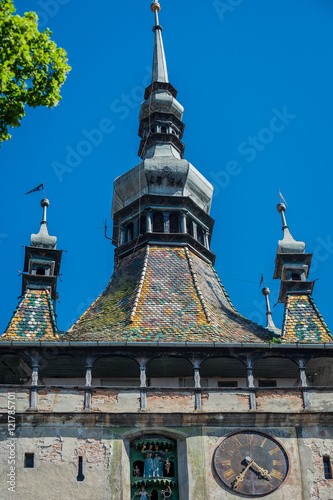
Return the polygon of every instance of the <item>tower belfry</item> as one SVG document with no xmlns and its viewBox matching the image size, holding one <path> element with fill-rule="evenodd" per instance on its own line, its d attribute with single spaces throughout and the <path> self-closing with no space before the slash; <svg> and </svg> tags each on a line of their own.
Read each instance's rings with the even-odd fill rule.
<svg viewBox="0 0 333 500">
<path fill-rule="evenodd" d="M 182 117 L 184 109 L 176 99 L 177 93 L 169 82 L 159 19 L 160 4 L 154 1 L 151 8 L 155 16 L 152 82 L 145 92 L 145 99 L 141 106 L 139 134 L 141 138 L 139 155 L 143 159 L 141 163 L 115 180 L 114 185 L 112 212 L 114 223 L 113 239 L 116 243 L 114 273 L 106 290 L 71 328 L 65 337 L 74 341 L 88 339 L 122 341 L 215 341 L 220 342 L 243 341 L 264 342 L 275 337 L 275 332 L 260 326 L 241 316 L 234 308 L 213 267 L 215 256 L 210 248 L 214 220 L 209 216 L 213 192 L 212 186 L 190 162 L 183 158 L 184 146 L 181 140 L 184 128 Z"/>
</svg>

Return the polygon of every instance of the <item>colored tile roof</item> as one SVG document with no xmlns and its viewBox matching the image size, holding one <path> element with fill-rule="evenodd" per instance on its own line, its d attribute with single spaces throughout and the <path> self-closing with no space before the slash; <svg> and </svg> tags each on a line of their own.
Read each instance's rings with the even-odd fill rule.
<svg viewBox="0 0 333 500">
<path fill-rule="evenodd" d="M 220 342 L 224 343 L 247 342 L 269 342 L 274 336 L 271 332 L 243 317 L 234 309 L 213 267 L 195 254 L 182 247 L 171 247 L 152 246 L 137 251 L 116 263 L 114 273 L 107 288 L 102 294 L 64 336 L 62 340 L 81 341 L 127 341 Z"/>
<path fill-rule="evenodd" d="M 305 295 L 289 294 L 287 298 L 285 305 L 284 323 L 282 329 L 282 339 L 287 343 L 295 343 L 297 342 L 312 343 L 333 342 L 333 337 L 317 308 L 311 295 Z"/>
<path fill-rule="evenodd" d="M 48 290 L 28 290 L 24 294 L 15 311 L 8 325 L 4 334 L 0 337 L 0 341 L 16 340 L 19 341 L 34 341 L 38 340 L 47 341 L 58 340 L 58 333 L 52 300 Z"/>
</svg>

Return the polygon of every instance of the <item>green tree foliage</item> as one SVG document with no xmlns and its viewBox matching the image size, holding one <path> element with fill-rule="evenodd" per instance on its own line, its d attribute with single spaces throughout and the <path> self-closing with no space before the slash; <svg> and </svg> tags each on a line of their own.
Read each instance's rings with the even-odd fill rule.
<svg viewBox="0 0 333 500">
<path fill-rule="evenodd" d="M 15 14 L 15 8 L 12 0 L 0 0 L 0 143 L 11 138 L 8 132 L 9 128 L 20 126 L 21 119 L 25 114 L 25 105 L 35 108 L 39 106 L 54 107 L 61 100 L 60 89 L 65 80 L 70 68 L 67 63 L 67 56 L 65 50 L 57 47 L 55 43 L 50 39 L 52 32 L 48 29 L 42 32 L 38 32 L 38 17 L 34 12 L 27 13 L 22 17 Z"/>
</svg>

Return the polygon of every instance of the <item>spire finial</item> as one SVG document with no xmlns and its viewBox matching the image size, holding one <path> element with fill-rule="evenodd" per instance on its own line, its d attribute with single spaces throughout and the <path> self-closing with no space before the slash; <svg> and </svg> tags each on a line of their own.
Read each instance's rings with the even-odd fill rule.
<svg viewBox="0 0 333 500">
<path fill-rule="evenodd" d="M 38 234 L 31 234 L 31 241 L 30 245 L 33 247 L 38 247 L 52 249 L 56 249 L 57 237 L 51 236 L 49 235 L 47 227 L 47 208 L 50 204 L 49 199 L 43 198 L 40 203 L 43 209 L 43 218 L 42 218 L 40 230 Z"/>
<path fill-rule="evenodd" d="M 281 214 L 282 224 L 282 228 L 284 235 L 282 241 L 279 241 L 278 249 L 278 253 L 304 253 L 305 249 L 305 243 L 303 242 L 296 241 L 291 234 L 285 217 L 286 205 L 283 203 L 279 203 L 277 206 L 277 211 Z"/>
<path fill-rule="evenodd" d="M 151 9 L 153 12 L 158 11 L 158 13 L 161 9 L 161 7 L 158 1 L 159 0 L 154 0 L 152 4 L 151 5 Z"/>
<path fill-rule="evenodd" d="M 272 316 L 272 312 L 270 306 L 269 296 L 270 294 L 270 290 L 267 286 L 262 289 L 262 293 L 265 297 L 266 303 L 266 308 L 267 312 L 266 313 L 267 319 L 266 328 L 272 331 L 278 335 L 281 335 L 281 330 L 276 327 L 273 320 Z"/>
<path fill-rule="evenodd" d="M 169 83 L 168 76 L 166 61 L 163 43 L 162 36 L 162 28 L 159 23 L 159 18 L 158 14 L 161 9 L 161 7 L 158 0 L 154 0 L 151 5 L 151 9 L 155 16 L 155 26 L 152 28 L 155 34 L 154 49 L 153 68 L 152 79 L 152 83 L 156 82 Z"/>
<path fill-rule="evenodd" d="M 277 210 L 281 215 L 282 222 L 283 226 L 282 228 L 283 230 L 288 227 L 286 221 L 286 219 L 285 215 L 286 207 L 284 203 L 279 203 L 277 206 Z"/>
<path fill-rule="evenodd" d="M 49 207 L 50 203 L 48 199 L 44 198 L 41 201 L 41 205 L 43 208 L 43 215 L 42 224 L 47 224 L 47 207 Z"/>
</svg>

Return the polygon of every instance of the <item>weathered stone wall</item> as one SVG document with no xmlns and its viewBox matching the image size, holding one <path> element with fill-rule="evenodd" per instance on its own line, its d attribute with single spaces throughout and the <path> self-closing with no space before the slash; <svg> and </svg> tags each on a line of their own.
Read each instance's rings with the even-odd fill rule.
<svg viewBox="0 0 333 500">
<path fill-rule="evenodd" d="M 16 480 L 15 497 L 19 500 L 30 498 L 37 500 L 70 500 L 77 498 L 84 500 L 130 500 L 130 484 L 129 447 L 130 441 L 143 435 L 156 434 L 177 439 L 179 471 L 179 500 L 239 500 L 243 497 L 226 489 L 215 475 L 212 465 L 214 450 L 224 437 L 237 430 L 253 429 L 272 435 L 286 448 L 291 465 L 290 472 L 283 486 L 268 496 L 269 500 L 329 500 L 333 498 L 333 481 L 324 480 L 323 455 L 333 456 L 333 428 L 316 426 L 287 427 L 279 424 L 271 427 L 246 424 L 246 416 L 242 416 L 242 426 L 223 426 L 223 419 L 221 414 L 221 425 L 208 426 L 202 425 L 169 426 L 171 416 L 163 417 L 166 425 L 157 427 L 153 423 L 150 425 L 134 426 L 124 419 L 121 426 L 106 425 L 108 419 L 105 415 L 100 421 L 89 418 L 75 421 L 70 415 L 56 418 L 47 413 L 41 425 L 21 425 L 16 430 L 15 452 Z M 9 448 L 8 431 L 4 425 L 0 435 L 0 499 L 6 500 L 13 497 L 7 490 L 7 482 Z M 25 453 L 35 453 L 35 466 L 32 470 L 23 468 Z M 84 481 L 77 481 L 78 461 L 79 456 L 83 457 L 83 467 Z"/>
<path fill-rule="evenodd" d="M 298 391 L 276 391 L 273 390 L 269 391 L 256 391 L 256 402 L 258 411 L 287 412 L 298 412 L 303 410 L 303 403 L 302 394 Z"/>
</svg>

